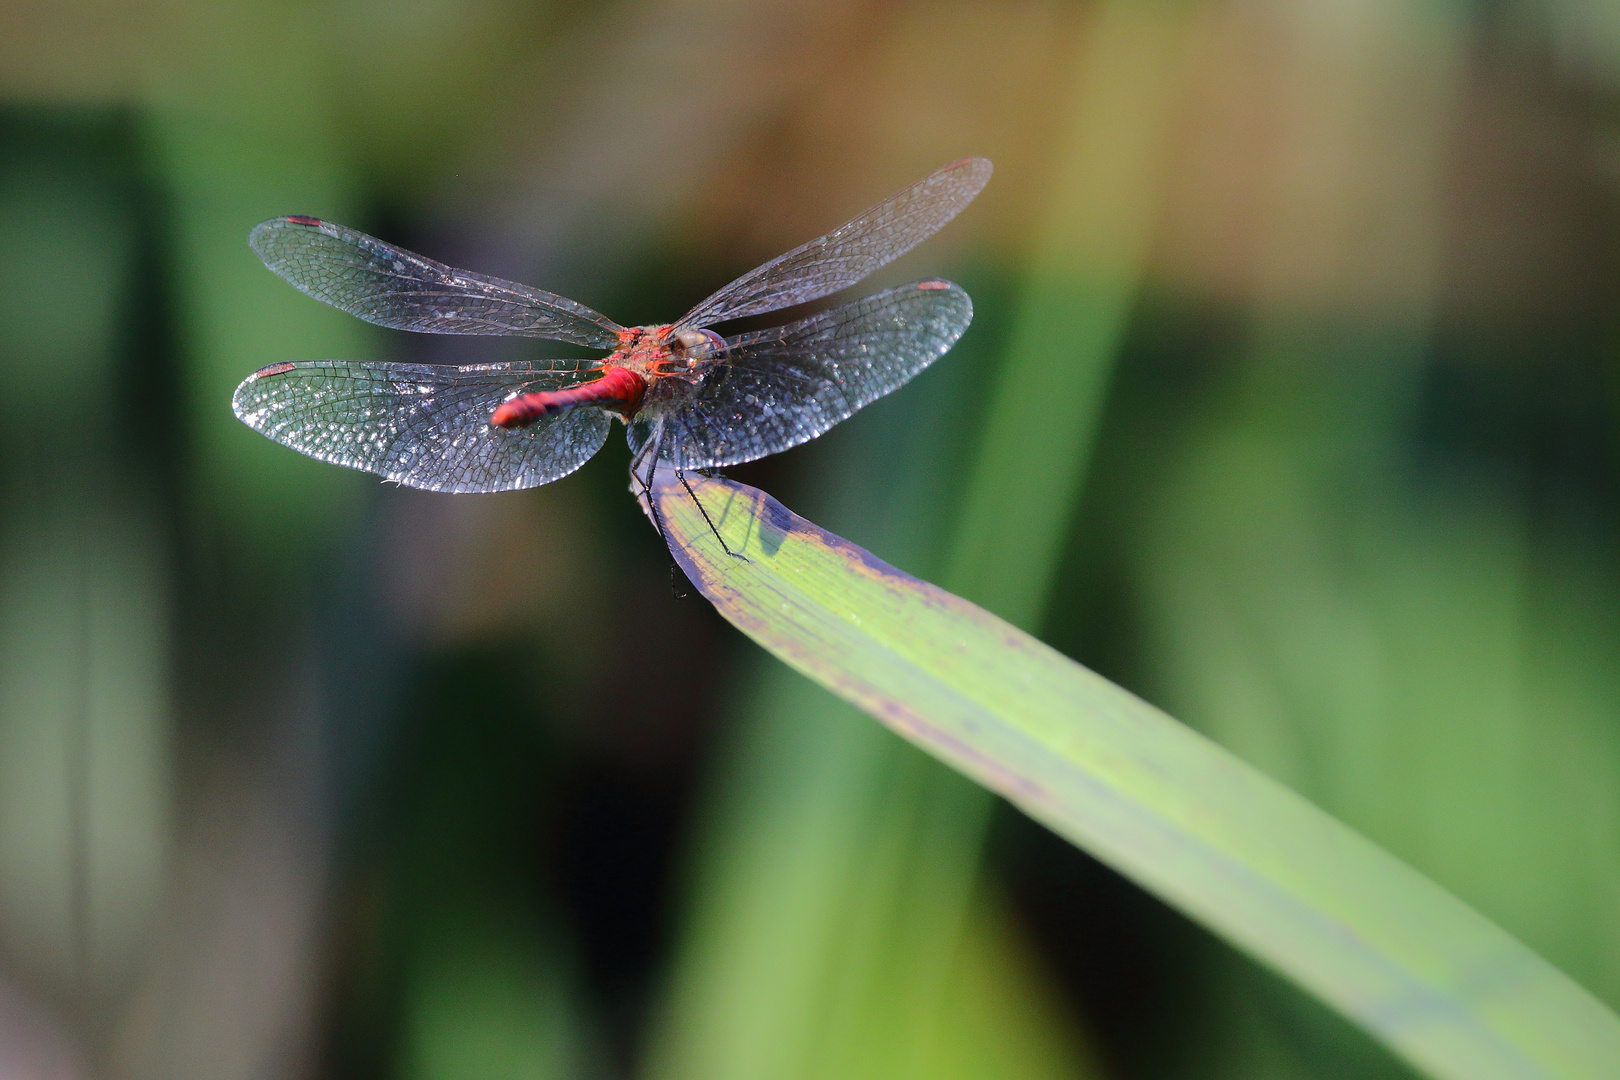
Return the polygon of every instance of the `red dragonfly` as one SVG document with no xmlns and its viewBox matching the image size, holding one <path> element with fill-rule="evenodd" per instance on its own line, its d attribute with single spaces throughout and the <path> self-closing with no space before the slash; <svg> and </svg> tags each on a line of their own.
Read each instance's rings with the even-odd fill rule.
<svg viewBox="0 0 1620 1080">
<path fill-rule="evenodd" d="M 375 324 L 418 332 L 543 338 L 609 351 L 606 357 L 459 366 L 343 361 L 273 363 L 245 379 L 232 397 L 235 414 L 255 430 L 308 456 L 373 473 L 404 485 L 446 492 L 490 492 L 535 487 L 574 472 L 604 444 L 614 416 L 626 422 L 635 471 L 648 462 L 684 469 L 710 469 L 754 460 L 808 441 L 909 380 L 951 348 L 972 321 L 971 300 L 959 286 L 930 278 L 870 295 L 783 326 L 723 338 L 711 326 L 811 301 L 853 285 L 941 229 L 977 195 L 992 174 L 989 160 L 971 157 L 942 168 L 829 233 L 763 265 L 714 293 L 674 323 L 626 328 L 578 302 L 528 286 L 448 266 L 343 226 L 301 215 L 268 220 L 253 229 L 248 242 L 267 267 L 300 291 Z"/>
</svg>

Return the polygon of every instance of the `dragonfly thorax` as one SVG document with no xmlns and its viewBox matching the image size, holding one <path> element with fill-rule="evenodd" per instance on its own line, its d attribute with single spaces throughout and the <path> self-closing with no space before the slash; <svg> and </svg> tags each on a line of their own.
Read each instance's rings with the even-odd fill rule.
<svg viewBox="0 0 1620 1080">
<path fill-rule="evenodd" d="M 715 331 L 685 328 L 665 324 L 630 328 L 621 332 L 621 343 L 603 362 L 605 366 L 623 367 L 640 375 L 650 383 L 660 378 L 685 374 L 724 352 L 724 341 Z"/>
</svg>

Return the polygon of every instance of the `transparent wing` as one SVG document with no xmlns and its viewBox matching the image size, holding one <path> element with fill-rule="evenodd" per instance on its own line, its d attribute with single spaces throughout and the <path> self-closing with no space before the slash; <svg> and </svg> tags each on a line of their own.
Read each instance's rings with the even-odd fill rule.
<svg viewBox="0 0 1620 1080">
<path fill-rule="evenodd" d="M 617 346 L 619 325 L 591 309 L 560 296 L 520 284 L 448 266 L 344 226 L 307 217 L 284 217 L 263 222 L 250 231 L 249 244 L 269 269 L 306 294 L 373 323 L 391 328 L 428 333 L 538 337 L 605 349 Z"/>
<path fill-rule="evenodd" d="M 581 408 L 547 418 L 527 428 L 506 430 L 491 427 L 488 420 L 497 406 L 516 393 L 560 388 L 594 373 L 594 362 L 562 361 L 449 367 L 408 364 L 312 361 L 271 365 L 248 377 L 236 390 L 232 407 L 240 419 L 269 438 L 318 459 L 370 472 L 407 486 L 447 492 L 490 492 L 539 486 L 573 472 L 602 446 L 611 423 L 608 414 L 596 408 Z"/>
<path fill-rule="evenodd" d="M 992 165 L 986 158 L 967 158 L 939 170 L 880 203 L 834 231 L 774 259 L 729 284 L 699 304 L 679 324 L 699 328 L 733 319 L 787 307 L 822 297 L 857 283 L 890 261 L 901 256 L 939 230 L 970 203 L 991 177 Z"/>
<path fill-rule="evenodd" d="M 789 325 L 728 339 L 725 357 L 692 382 L 672 377 L 656 382 L 629 432 L 631 445 L 637 452 L 650 440 L 661 442 L 661 455 L 679 468 L 721 467 L 757 459 L 814 439 L 862 407 L 900 387 L 951 348 L 972 321 L 972 304 L 966 292 L 950 282 L 930 279 L 875 294 Z"/>
</svg>

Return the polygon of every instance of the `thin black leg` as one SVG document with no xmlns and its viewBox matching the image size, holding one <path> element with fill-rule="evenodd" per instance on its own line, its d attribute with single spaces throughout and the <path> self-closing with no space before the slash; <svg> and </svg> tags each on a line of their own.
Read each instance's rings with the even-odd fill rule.
<svg viewBox="0 0 1620 1080">
<path fill-rule="evenodd" d="M 689 598 L 690 593 L 681 591 L 678 582 L 683 575 L 679 569 L 661 519 L 661 512 L 651 494 L 650 481 L 655 470 L 660 445 L 658 441 L 650 440 L 637 453 L 632 462 L 632 477 L 641 486 L 642 491 L 639 497 L 645 499 L 647 508 L 656 530 L 670 557 L 670 581 L 672 596 L 678 600 Z M 649 447 L 653 448 L 651 459 L 653 463 L 648 476 L 644 478 L 640 471 L 643 461 L 647 457 Z"/>
<path fill-rule="evenodd" d="M 726 554 L 734 558 L 747 562 L 747 558 L 741 554 L 731 551 L 725 540 L 718 531 L 709 515 L 693 491 L 685 477 L 684 472 L 680 469 L 676 469 L 676 476 L 700 512 L 709 528 L 721 545 Z"/>
</svg>

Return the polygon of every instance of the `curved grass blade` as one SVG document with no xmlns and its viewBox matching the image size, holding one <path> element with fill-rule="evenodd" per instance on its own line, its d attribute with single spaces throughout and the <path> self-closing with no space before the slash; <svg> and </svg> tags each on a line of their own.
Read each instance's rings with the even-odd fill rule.
<svg viewBox="0 0 1620 1080">
<path fill-rule="evenodd" d="M 1430 1076 L 1466 1080 L 1620 1077 L 1620 1019 L 1569 978 L 1453 896 L 1293 792 L 1153 707 L 978 607 L 901 571 L 793 514 L 761 491 L 718 478 L 686 476 L 707 517 L 668 470 L 660 470 L 652 491 L 673 553 L 690 579 L 728 620 L 783 661 L 856 705 L 1327 1002 Z"/>
</svg>

